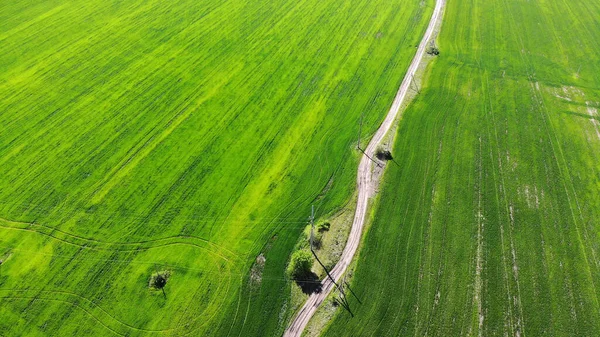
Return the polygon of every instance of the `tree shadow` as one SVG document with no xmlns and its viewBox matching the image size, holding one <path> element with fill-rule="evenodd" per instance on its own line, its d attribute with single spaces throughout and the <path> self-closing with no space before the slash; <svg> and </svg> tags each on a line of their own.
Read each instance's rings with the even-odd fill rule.
<svg viewBox="0 0 600 337">
<path fill-rule="evenodd" d="M 394 159 L 390 151 L 389 150 L 379 149 L 378 149 L 375 154 L 376 158 L 382 161 L 389 161 Z"/>
<path fill-rule="evenodd" d="M 310 295 L 314 293 L 321 293 L 322 289 L 322 285 L 321 281 L 315 273 L 311 272 L 300 279 L 295 279 L 295 281 L 301 289 L 304 294 Z"/>
</svg>

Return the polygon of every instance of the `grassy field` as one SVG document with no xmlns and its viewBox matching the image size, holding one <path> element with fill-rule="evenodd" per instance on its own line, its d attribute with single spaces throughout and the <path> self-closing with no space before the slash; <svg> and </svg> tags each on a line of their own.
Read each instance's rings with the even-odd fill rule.
<svg viewBox="0 0 600 337">
<path fill-rule="evenodd" d="M 377 205 L 373 223 L 365 238 L 351 285 L 356 296 L 347 297 L 355 317 L 340 309 L 324 336 L 600 336 L 600 128 L 600 58 L 597 51 L 600 38 L 600 5 L 595 1 L 450 0 L 438 42 L 441 54 L 427 69 L 423 91 L 405 113 L 398 130 L 394 155 L 400 166 L 390 165 Z"/>
<path fill-rule="evenodd" d="M 292 284 L 284 275 L 287 259 L 304 227 L 313 202 L 321 216 L 333 212 L 349 198 L 354 188 L 358 154 L 354 149 L 359 121 L 364 114 L 363 137 L 374 131 L 388 109 L 431 13 L 431 1 L 302 1 L 212 0 L 190 1 L 8 0 L 0 4 L 0 258 L 0 336 L 196 335 L 261 336 L 280 334 L 291 314 L 288 305 Z M 149 276 L 157 270 L 172 271 L 164 293 L 148 289 Z M 261 252 L 267 261 L 253 264 Z"/>
</svg>

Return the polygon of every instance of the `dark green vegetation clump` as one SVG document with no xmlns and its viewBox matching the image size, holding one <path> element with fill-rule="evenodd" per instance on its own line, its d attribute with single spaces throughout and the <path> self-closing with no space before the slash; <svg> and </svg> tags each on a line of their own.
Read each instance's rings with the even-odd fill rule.
<svg viewBox="0 0 600 337">
<path fill-rule="evenodd" d="M 429 46 L 428 48 L 427 46 L 426 52 L 427 54 L 436 56 L 440 53 L 438 48 L 434 46 Z"/>
<path fill-rule="evenodd" d="M 354 317 L 340 309 L 324 336 L 600 336 L 600 139 L 600 60 L 598 56 L 600 2 L 595 0 L 567 1 L 458 0 L 448 1 L 438 42 L 445 55 L 429 65 L 421 93 L 403 115 L 393 149 L 398 165 L 388 166 L 371 225 L 365 237 L 351 286 L 358 298 L 347 296 Z"/>
<path fill-rule="evenodd" d="M 377 159 L 386 161 L 393 160 L 393 157 L 390 151 L 383 148 L 378 148 L 375 154 L 375 155 Z"/>
<path fill-rule="evenodd" d="M 152 289 L 163 289 L 166 285 L 171 275 L 171 273 L 169 270 L 166 270 L 162 271 L 156 272 L 152 274 L 149 280 L 149 287 Z"/>
</svg>

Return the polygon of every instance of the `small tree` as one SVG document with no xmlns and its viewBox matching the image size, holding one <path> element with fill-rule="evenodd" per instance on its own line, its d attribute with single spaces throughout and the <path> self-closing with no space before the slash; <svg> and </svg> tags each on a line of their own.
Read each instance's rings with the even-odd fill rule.
<svg viewBox="0 0 600 337">
<path fill-rule="evenodd" d="M 440 53 L 438 48 L 434 46 L 431 46 L 427 48 L 426 51 L 429 55 L 433 55 L 437 56 Z"/>
<path fill-rule="evenodd" d="M 393 159 L 393 157 L 390 151 L 388 150 L 383 149 L 382 147 L 378 147 L 375 155 L 379 160 L 383 160 L 388 161 Z"/>
<path fill-rule="evenodd" d="M 318 232 L 322 232 L 321 233 L 329 230 L 330 228 L 330 223 L 328 222 L 320 222 L 319 224 L 318 222 L 317 228 Z"/>
<path fill-rule="evenodd" d="M 170 276 L 171 276 L 171 272 L 167 270 L 163 270 L 165 271 L 158 271 L 152 274 L 150 278 L 149 284 L 149 288 L 157 290 L 162 290 L 164 296 L 166 297 L 166 295 L 164 289 Z"/>
<path fill-rule="evenodd" d="M 291 260 L 287 268 L 287 274 L 292 278 L 301 278 L 306 276 L 310 274 L 313 263 L 313 258 L 311 253 L 306 249 L 295 251 L 292 255 Z"/>
</svg>

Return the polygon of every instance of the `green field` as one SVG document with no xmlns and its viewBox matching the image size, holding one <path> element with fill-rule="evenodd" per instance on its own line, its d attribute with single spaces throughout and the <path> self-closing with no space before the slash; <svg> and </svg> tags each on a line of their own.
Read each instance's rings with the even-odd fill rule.
<svg viewBox="0 0 600 337">
<path fill-rule="evenodd" d="M 355 317 L 340 309 L 324 336 L 596 336 L 600 335 L 600 77 L 598 46 L 600 39 L 600 3 L 589 0 L 575 1 L 449 0 L 438 42 L 441 53 L 426 71 L 424 89 L 405 113 L 397 134 L 393 153 L 399 166 L 389 165 L 374 214 L 374 220 L 365 238 L 351 286 L 356 296 L 347 297 Z"/>
<path fill-rule="evenodd" d="M 309 1 L 207 0 L 191 1 L 5 0 L 0 5 L 0 261 L 0 336 L 194 335 L 261 336 L 281 334 L 290 317 L 289 297 L 294 284 L 284 277 L 287 260 L 306 223 L 312 203 L 320 216 L 332 213 L 348 201 L 354 189 L 358 154 L 354 149 L 359 121 L 364 114 L 363 138 L 374 131 L 388 109 L 432 12 L 432 1 L 397 0 Z M 155 270 L 171 270 L 172 274 L 163 293 L 148 289 L 148 279 Z M 267 262 L 252 269 L 258 277 L 249 277 L 254 260 L 262 252 Z"/>
</svg>

